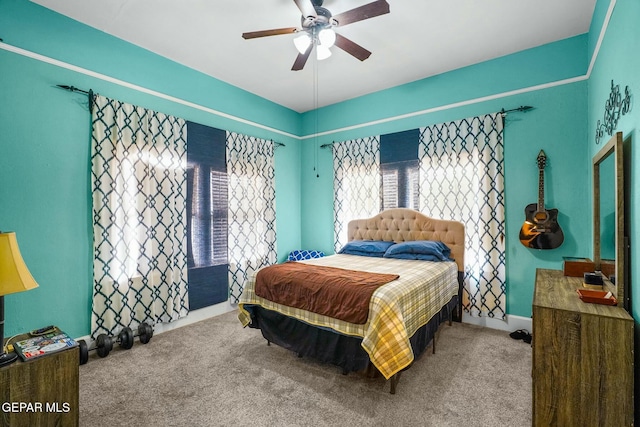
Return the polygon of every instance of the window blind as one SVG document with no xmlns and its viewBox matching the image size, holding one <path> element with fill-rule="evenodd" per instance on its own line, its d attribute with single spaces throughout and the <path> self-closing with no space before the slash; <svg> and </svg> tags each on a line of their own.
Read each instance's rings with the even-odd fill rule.
<svg viewBox="0 0 640 427">
<path fill-rule="evenodd" d="M 191 122 L 187 122 L 187 254 L 190 310 L 193 310 L 225 301 L 228 297 L 228 179 L 226 169 L 226 131 Z"/>
<path fill-rule="evenodd" d="M 380 159 L 382 179 L 382 191 L 381 210 L 400 207 L 406 207 L 418 210 L 419 206 L 419 163 L 418 158 L 419 128 L 406 131 L 384 135 L 380 136 Z"/>
</svg>

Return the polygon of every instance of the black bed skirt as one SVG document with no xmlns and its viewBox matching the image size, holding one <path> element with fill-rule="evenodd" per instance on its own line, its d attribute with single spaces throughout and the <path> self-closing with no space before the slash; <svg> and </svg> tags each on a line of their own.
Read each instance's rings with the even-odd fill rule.
<svg viewBox="0 0 640 427">
<path fill-rule="evenodd" d="M 329 329 L 318 327 L 258 306 L 245 306 L 251 317 L 250 327 L 260 329 L 264 338 L 268 341 L 295 352 L 300 356 L 311 357 L 322 362 L 329 363 L 342 368 L 343 372 L 359 371 L 366 369 L 369 363 L 369 356 L 361 345 L 363 339 L 359 337 L 344 335 Z M 417 330 L 410 340 L 415 360 L 421 355 L 433 338 L 440 324 L 450 319 L 458 303 L 458 297 L 454 296 L 429 322 Z"/>
</svg>

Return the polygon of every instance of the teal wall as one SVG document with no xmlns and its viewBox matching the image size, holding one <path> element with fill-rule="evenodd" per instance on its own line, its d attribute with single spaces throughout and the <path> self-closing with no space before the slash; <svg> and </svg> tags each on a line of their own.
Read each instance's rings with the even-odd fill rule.
<svg viewBox="0 0 640 427">
<path fill-rule="evenodd" d="M 640 274 L 638 267 L 640 258 L 640 160 L 640 150 L 637 146 L 640 141 L 640 109 L 637 100 L 640 95 L 640 28 L 640 3 L 634 0 L 617 0 L 604 38 L 588 83 L 588 137 L 590 156 L 594 155 L 609 138 L 606 134 L 599 146 L 595 142 L 595 132 L 597 121 L 603 119 L 605 104 L 611 90 L 611 81 L 619 85 L 622 92 L 628 86 L 632 95 L 632 107 L 629 113 L 621 117 L 616 130 L 623 132 L 627 167 L 625 178 L 625 188 L 627 195 L 628 234 L 631 248 L 630 264 L 631 268 L 631 311 L 635 321 L 635 362 L 636 408 L 640 407 Z M 640 422 L 640 415 L 636 410 L 636 425 Z"/>
<path fill-rule="evenodd" d="M 150 89 L 238 117 L 263 124 L 298 136 L 300 126 L 298 113 L 228 84 L 178 64 L 162 57 L 70 19 L 26 0 L 0 0 L 0 37 L 7 44 L 31 51 L 135 85 Z M 137 93 L 121 88 L 105 87 L 104 95 L 109 96 L 114 88 L 126 102 L 145 102 Z M 147 101 L 156 103 L 167 113 L 172 114 L 178 106 L 169 102 L 158 103 L 156 99 Z M 219 127 L 235 131 L 240 126 L 236 121 L 216 121 Z M 90 81 L 96 90 L 99 83 Z"/>
<path fill-rule="evenodd" d="M 25 0 L 0 0 L 0 36 L 6 44 L 55 59 L 212 109 L 260 125 L 255 126 L 135 90 L 0 48 L 0 218 L 0 230 L 16 232 L 22 255 L 40 287 L 32 291 L 9 295 L 6 299 L 6 336 L 54 323 L 75 337 L 89 334 L 92 276 L 92 246 L 89 155 L 90 119 L 85 96 L 64 91 L 53 86 L 60 84 L 71 85 L 196 122 L 277 141 L 287 145 L 276 150 L 276 202 L 279 258 L 283 259 L 289 251 L 300 247 L 300 140 L 263 127 L 295 135 L 300 133 L 300 114 L 80 24 Z"/>
<path fill-rule="evenodd" d="M 587 53 L 588 39 L 587 35 L 581 35 L 478 64 L 392 88 L 309 112 L 303 115 L 303 130 L 305 135 L 316 133 L 315 128 L 317 123 L 319 133 L 341 128 L 356 126 L 378 120 L 387 120 L 391 118 L 457 103 L 463 103 L 508 92 L 564 80 L 584 75 L 587 68 Z M 407 121 L 392 120 L 384 126 L 373 128 L 369 127 L 369 131 L 384 131 L 390 128 L 401 129 L 411 123 L 424 123 L 424 115 L 419 120 Z M 356 134 L 364 134 L 360 131 Z"/>
<path fill-rule="evenodd" d="M 333 252 L 332 175 L 331 150 L 317 148 L 322 144 L 365 136 L 389 133 L 527 105 L 536 107 L 531 112 L 508 114 L 504 133 L 505 155 L 507 285 L 507 313 L 515 315 L 530 317 L 536 267 L 562 268 L 562 256 L 590 256 L 590 219 L 583 214 L 588 208 L 589 186 L 583 181 L 589 169 L 589 157 L 585 124 L 587 117 L 587 82 L 582 78 L 587 70 L 587 36 L 583 35 L 387 90 L 305 114 L 305 131 L 312 134 L 317 112 L 320 137 L 308 139 L 302 150 L 302 243 L 304 247 Z M 525 248 L 519 241 L 519 232 L 524 220 L 524 206 L 537 201 L 538 173 L 536 158 L 540 149 L 544 149 L 548 159 L 545 175 L 545 206 L 559 209 L 559 222 L 565 234 L 565 243 L 559 249 L 540 251 Z M 426 110 L 439 110 L 400 119 L 392 118 Z M 374 121 L 383 123 L 364 125 Z"/>
</svg>

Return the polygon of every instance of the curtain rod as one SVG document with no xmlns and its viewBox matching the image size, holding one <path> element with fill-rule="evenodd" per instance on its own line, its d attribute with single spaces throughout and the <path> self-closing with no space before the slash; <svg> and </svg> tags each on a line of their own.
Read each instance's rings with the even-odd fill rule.
<svg viewBox="0 0 640 427">
<path fill-rule="evenodd" d="M 57 87 L 70 92 L 76 92 L 85 94 L 91 96 L 93 93 L 92 89 L 88 91 L 77 88 L 71 85 L 56 85 Z M 275 148 L 280 147 L 285 147 L 286 145 L 282 143 L 275 141 L 272 139 L 269 141 L 271 141 L 275 144 Z M 91 99 L 90 101 L 90 110 L 91 108 Z"/>
<path fill-rule="evenodd" d="M 507 110 L 503 110 L 505 109 L 503 107 L 500 112 L 503 116 L 504 117 L 507 113 L 512 112 L 526 112 L 534 108 L 535 107 L 529 106 L 520 106 L 520 107 Z"/>
<path fill-rule="evenodd" d="M 92 114 L 93 104 L 93 92 L 91 89 L 88 91 L 83 90 L 70 85 L 56 85 L 57 87 L 70 92 L 75 92 L 82 93 L 88 95 L 88 106 L 90 114 Z"/>
<path fill-rule="evenodd" d="M 83 93 L 88 95 L 92 92 L 91 91 L 87 91 L 77 88 L 73 86 L 65 85 L 55 85 L 59 88 L 72 92 L 76 92 Z"/>
<path fill-rule="evenodd" d="M 531 106 L 521 106 L 519 107 L 507 110 L 506 111 L 503 107 L 499 112 L 503 118 L 506 117 L 507 113 L 516 112 L 527 112 L 535 108 Z M 319 147 L 321 148 L 326 148 L 331 146 L 337 141 L 333 141 L 330 143 L 323 144 Z"/>
</svg>

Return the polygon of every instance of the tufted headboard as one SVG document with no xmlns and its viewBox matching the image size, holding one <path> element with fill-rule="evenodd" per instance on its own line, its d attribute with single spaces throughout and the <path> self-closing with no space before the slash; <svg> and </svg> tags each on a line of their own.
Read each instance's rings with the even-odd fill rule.
<svg viewBox="0 0 640 427">
<path fill-rule="evenodd" d="M 429 217 L 415 210 L 404 208 L 387 209 L 372 218 L 352 220 L 348 224 L 348 240 L 378 240 L 399 242 L 421 240 L 435 240 L 444 242 L 451 250 L 451 256 L 458 265 L 458 271 L 464 272 L 465 233 L 463 224 L 459 222 L 450 220 L 442 220 Z"/>
</svg>

